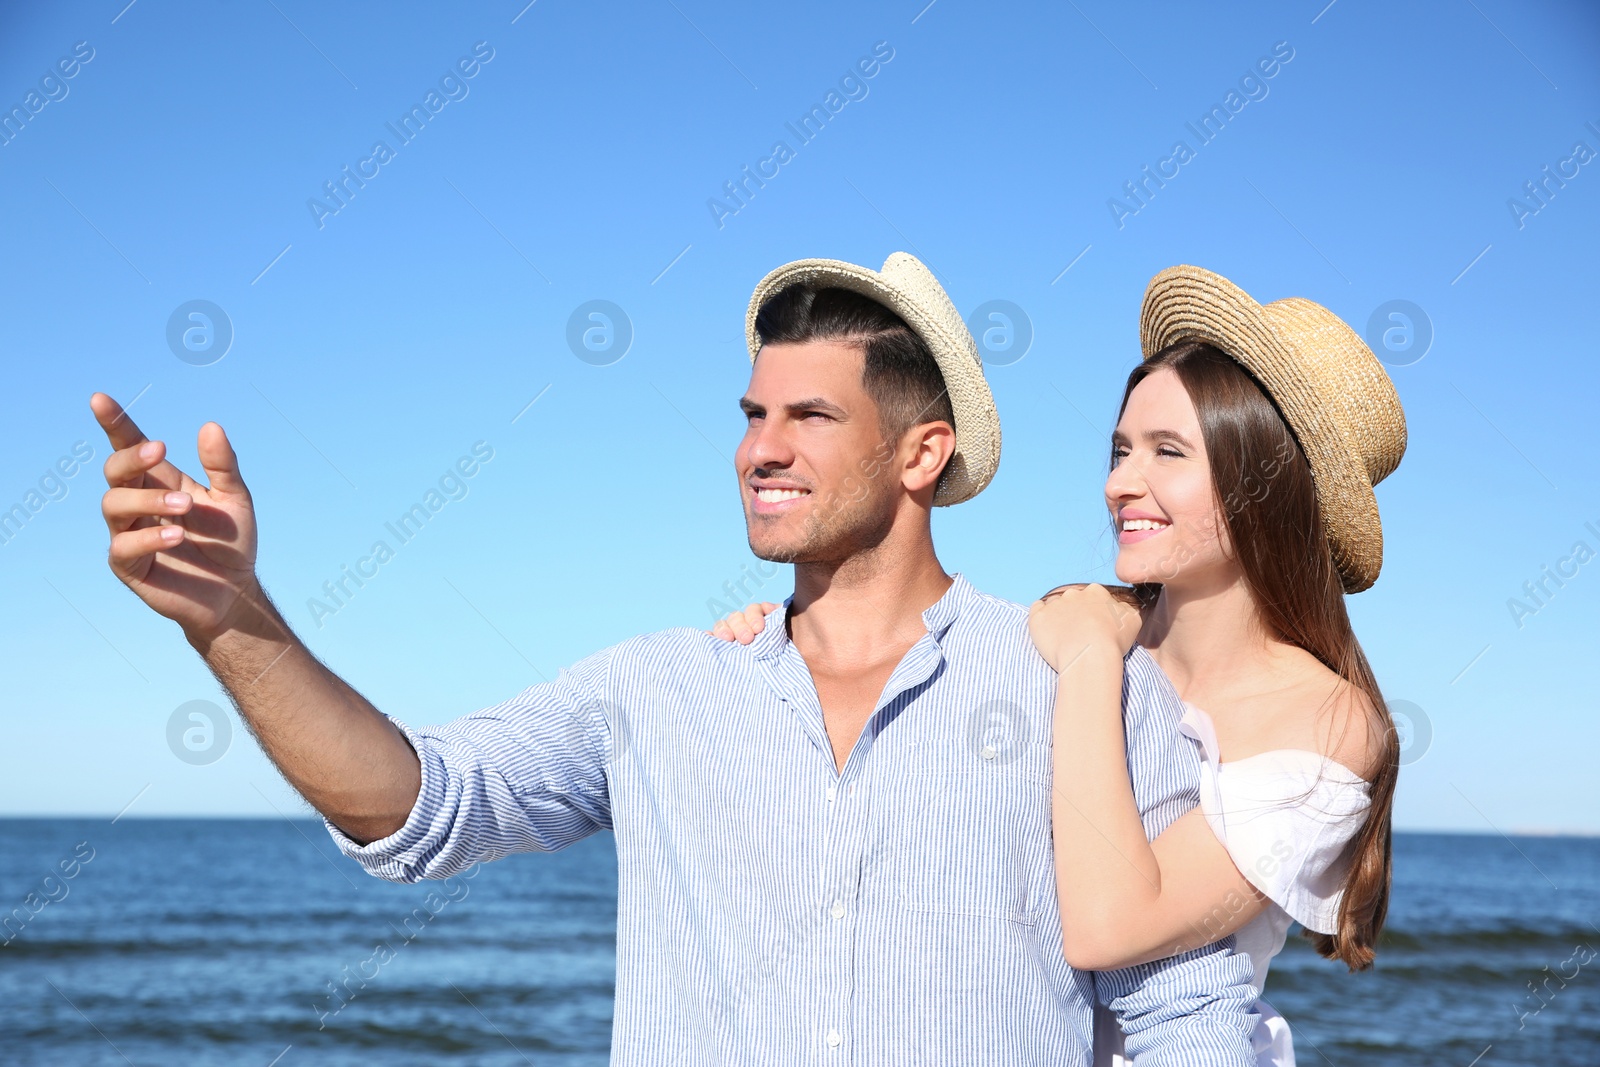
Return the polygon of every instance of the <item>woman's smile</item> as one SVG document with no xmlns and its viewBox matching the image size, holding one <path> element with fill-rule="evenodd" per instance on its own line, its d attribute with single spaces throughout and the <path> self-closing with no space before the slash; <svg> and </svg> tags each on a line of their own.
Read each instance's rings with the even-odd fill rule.
<svg viewBox="0 0 1600 1067">
<path fill-rule="evenodd" d="M 1118 514 L 1118 543 L 1124 545 L 1134 544 L 1151 538 L 1167 530 L 1172 525 L 1168 520 L 1146 513 L 1129 510 L 1125 510 Z"/>
</svg>

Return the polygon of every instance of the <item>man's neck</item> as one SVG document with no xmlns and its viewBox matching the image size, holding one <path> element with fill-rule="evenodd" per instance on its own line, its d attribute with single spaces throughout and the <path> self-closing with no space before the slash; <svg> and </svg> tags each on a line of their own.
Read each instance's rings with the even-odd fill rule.
<svg viewBox="0 0 1600 1067">
<path fill-rule="evenodd" d="M 927 631 L 920 616 L 943 596 L 953 582 L 936 558 L 930 541 L 909 551 L 886 551 L 890 546 L 882 545 L 839 562 L 796 564 L 795 593 L 787 618 L 789 636 L 813 670 L 847 671 L 864 669 L 888 659 L 896 660 Z"/>
</svg>

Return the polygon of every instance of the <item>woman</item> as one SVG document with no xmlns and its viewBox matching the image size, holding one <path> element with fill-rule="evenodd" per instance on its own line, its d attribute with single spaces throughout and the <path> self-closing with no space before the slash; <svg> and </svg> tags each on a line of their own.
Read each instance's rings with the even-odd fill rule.
<svg viewBox="0 0 1600 1067">
<path fill-rule="evenodd" d="M 1061 590 L 1036 603 L 1029 624 L 1042 655 L 1061 672 L 1056 712 L 1054 831 L 1058 892 L 1070 963 L 1102 970 L 1164 957 L 1232 933 L 1254 962 L 1258 989 L 1294 920 L 1313 933 L 1318 951 L 1357 970 L 1370 966 L 1387 905 L 1391 806 L 1398 766 L 1397 737 L 1375 679 L 1349 624 L 1343 595 L 1370 587 L 1381 565 L 1381 532 L 1372 485 L 1394 470 L 1406 445 L 1403 413 L 1386 373 L 1358 336 L 1326 309 L 1298 298 L 1261 306 L 1228 281 L 1198 268 L 1177 266 L 1151 280 L 1140 321 L 1145 360 L 1127 380 L 1104 494 L 1118 540 L 1117 577 L 1133 586 L 1138 613 L 1097 585 Z M 1167 674 L 1187 707 L 1180 729 L 1195 740 L 1202 756 L 1201 806 L 1147 843 L 1128 781 L 1120 711 L 1124 655 L 1149 656 Z M 1256 1041 L 1261 1063 L 1293 1064 L 1292 1042 L 1283 1019 L 1263 1003 Z"/>
<path fill-rule="evenodd" d="M 1252 957 L 1258 990 L 1295 920 L 1311 932 L 1318 951 L 1357 970 L 1370 966 L 1386 910 L 1390 868 L 1390 812 L 1398 767 L 1398 739 L 1374 677 L 1350 626 L 1342 596 L 1370 587 L 1381 567 L 1381 532 L 1372 486 L 1395 468 L 1405 447 L 1404 417 L 1392 385 L 1365 343 L 1329 310 L 1297 297 L 1262 306 L 1222 277 L 1194 267 L 1174 267 L 1151 280 L 1140 319 L 1144 362 L 1128 377 L 1114 439 L 1105 496 L 1118 541 L 1117 577 L 1133 588 L 1115 593 L 1097 585 L 1059 588 L 1035 604 L 1029 621 L 1036 645 L 1060 676 L 1055 718 L 1053 827 L 1058 893 L 1068 961 L 1083 969 L 1112 969 L 1163 958 L 1235 934 L 1238 949 Z M 1179 728 L 1195 741 L 1201 760 L 1201 805 L 1150 842 L 1145 836 L 1128 777 L 1121 710 L 1124 659 L 1147 655 L 1165 672 L 1186 704 Z M 1293 1065 L 1292 1043 L 1286 1023 L 1263 1000 L 1255 1043 L 1260 1064 Z M 1096 1037 L 1096 1063 L 1121 1063 L 1121 1034 L 1105 1012 Z M 758 608 L 718 629 L 741 637 Z"/>
</svg>

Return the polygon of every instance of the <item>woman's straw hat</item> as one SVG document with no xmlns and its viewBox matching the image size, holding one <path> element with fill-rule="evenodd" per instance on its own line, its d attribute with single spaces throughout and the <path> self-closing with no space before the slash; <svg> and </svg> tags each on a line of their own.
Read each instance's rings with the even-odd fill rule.
<svg viewBox="0 0 1600 1067">
<path fill-rule="evenodd" d="M 762 344 L 755 324 L 762 305 L 785 287 L 799 282 L 815 288 L 841 288 L 866 296 L 892 310 L 926 343 L 941 371 L 954 412 L 955 452 L 944 470 L 932 503 L 947 506 L 969 500 L 989 484 L 997 468 L 1000 454 L 1000 425 L 994 402 L 983 373 L 981 358 L 971 333 L 942 286 L 924 264 L 906 252 L 892 252 L 879 272 L 837 260 L 809 259 L 792 262 L 773 270 L 757 284 L 747 309 L 746 336 L 752 363 Z"/>
<path fill-rule="evenodd" d="M 1297 296 L 1261 305 L 1227 279 L 1199 267 L 1180 265 L 1161 271 L 1148 284 L 1141 313 L 1141 345 L 1146 360 L 1174 342 L 1204 341 L 1230 355 L 1249 371 L 1276 404 L 1308 460 L 1332 555 L 1348 594 L 1372 586 L 1382 565 L 1382 533 L 1373 486 L 1395 470 L 1406 448 L 1407 430 L 1398 394 L 1383 367 L 1360 336 L 1328 309 Z"/>
</svg>

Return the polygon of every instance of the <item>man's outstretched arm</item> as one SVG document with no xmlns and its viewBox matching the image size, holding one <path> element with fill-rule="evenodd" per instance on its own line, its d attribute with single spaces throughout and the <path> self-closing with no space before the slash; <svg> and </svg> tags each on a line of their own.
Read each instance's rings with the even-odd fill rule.
<svg viewBox="0 0 1600 1067">
<path fill-rule="evenodd" d="M 148 440 L 112 397 L 96 392 L 89 404 L 115 450 L 104 465 L 108 488 L 101 505 L 110 535 L 109 566 L 118 577 L 155 612 L 176 622 L 232 698 L 253 734 L 290 784 L 317 810 L 357 842 L 375 841 L 403 826 L 420 793 L 420 763 L 408 740 L 385 715 L 314 657 L 277 611 L 256 579 L 257 528 L 251 497 L 239 472 L 237 458 L 221 426 L 207 422 L 198 433 L 198 456 L 210 485 L 200 484 L 166 460 L 163 442 Z"/>
</svg>

